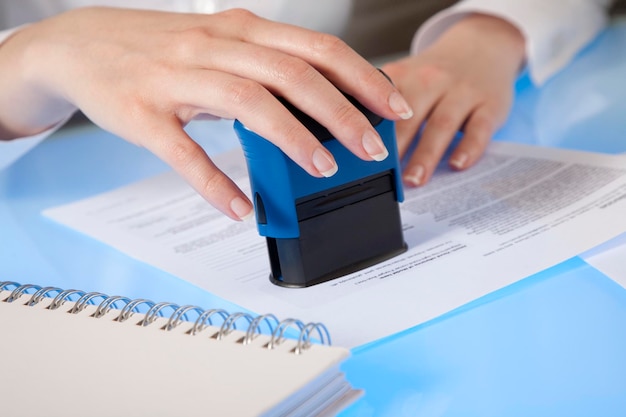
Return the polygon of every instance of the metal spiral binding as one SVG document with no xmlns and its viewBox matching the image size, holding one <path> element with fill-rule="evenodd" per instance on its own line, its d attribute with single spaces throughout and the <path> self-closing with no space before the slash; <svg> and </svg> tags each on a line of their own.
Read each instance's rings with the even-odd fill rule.
<svg viewBox="0 0 626 417">
<path fill-rule="evenodd" d="M 143 304 L 150 305 L 150 309 L 155 303 L 150 300 L 144 299 L 134 299 L 127 303 L 121 310 L 119 314 L 115 320 L 119 322 L 123 322 L 129 319 L 135 312 L 139 310 L 139 306 Z"/>
<path fill-rule="evenodd" d="M 191 335 L 195 335 L 203 331 L 208 325 L 212 325 L 211 316 L 218 315 L 222 318 L 222 322 L 226 320 L 229 314 L 229 313 L 224 310 L 220 309 L 211 309 L 209 310 L 205 310 L 196 320 L 191 330 Z"/>
<path fill-rule="evenodd" d="M 190 313 L 198 314 L 187 334 L 196 335 L 204 331 L 208 326 L 217 327 L 212 320 L 218 317 L 222 320 L 219 331 L 211 336 L 220 341 L 237 329 L 237 322 L 246 321 L 245 336 L 240 340 L 242 344 L 249 345 L 262 332 L 264 323 L 271 336 L 266 348 L 274 349 L 288 339 L 285 335 L 289 328 L 295 328 L 298 333 L 296 346 L 292 352 L 300 354 L 315 342 L 331 345 L 330 335 L 326 327 L 320 323 L 305 323 L 295 319 L 287 319 L 280 321 L 272 314 L 259 315 L 255 317 L 247 313 L 239 312 L 230 314 L 222 309 L 204 309 L 191 305 L 180 306 L 174 303 L 166 302 L 155 303 L 146 299 L 132 299 L 122 296 L 111 296 L 98 292 L 88 292 L 72 289 L 63 289 L 56 287 L 45 287 L 29 284 L 21 284 L 11 281 L 0 281 L 0 292 L 11 291 L 8 297 L 0 302 L 14 303 L 30 291 L 34 291 L 24 305 L 32 307 L 37 305 L 45 299 L 52 299 L 46 308 L 54 311 L 73 298 L 74 304 L 67 313 L 78 314 L 90 305 L 97 307 L 91 317 L 102 318 L 115 308 L 120 310 L 113 321 L 122 322 L 127 321 L 130 317 L 139 312 L 142 305 L 149 306 L 138 324 L 145 327 L 150 325 L 160 318 L 168 318 L 163 330 L 172 331 L 183 322 L 193 322 L 189 318 Z M 163 311 L 169 308 L 173 310 L 168 317 Z M 123 308 L 116 307 L 123 302 Z"/>
<path fill-rule="evenodd" d="M 155 304 L 146 312 L 144 317 L 140 324 L 142 326 L 147 326 L 153 323 L 158 317 L 163 317 L 162 310 L 168 307 L 173 308 L 175 312 L 179 307 L 177 304 L 168 302 L 160 302 Z"/>
<path fill-rule="evenodd" d="M 304 324 L 300 320 L 294 319 L 286 319 L 279 323 L 279 324 L 272 333 L 270 342 L 268 344 L 268 349 L 273 349 L 283 342 L 285 340 L 284 335 L 285 332 L 289 327 L 296 326 L 301 334 L 304 328 Z"/>
<path fill-rule="evenodd" d="M 271 339 L 268 345 L 268 349 L 273 349 L 282 343 L 286 339 L 285 332 L 289 327 L 296 326 L 299 332 L 298 342 L 294 351 L 297 355 L 310 347 L 312 343 L 311 333 L 316 330 L 321 344 L 331 344 L 330 334 L 325 326 L 321 323 L 311 323 L 305 324 L 299 320 L 295 319 L 287 319 L 282 321 L 281 321 L 272 334 Z"/>
<path fill-rule="evenodd" d="M 224 321 L 216 337 L 219 341 L 236 329 L 236 323 L 239 319 L 243 318 L 248 321 L 248 325 L 249 327 L 254 319 L 250 314 L 242 312 L 238 312 L 230 315 Z"/>
<path fill-rule="evenodd" d="M 97 298 L 101 298 L 103 299 L 102 303 L 106 302 L 108 296 L 106 294 L 98 292 L 89 292 L 83 294 L 75 303 L 69 313 L 73 314 L 77 314 L 83 311 L 88 305 L 94 305 L 93 299 Z"/>
<path fill-rule="evenodd" d="M 270 332 L 274 329 L 274 326 L 278 326 L 281 322 L 272 314 L 258 315 L 249 325 L 245 336 L 243 340 L 244 345 L 250 344 L 257 335 L 261 333 L 261 322 L 266 322 Z M 274 325 L 270 320 L 273 320 Z"/>
<path fill-rule="evenodd" d="M 25 285 L 20 285 L 12 291 L 8 298 L 5 301 L 10 303 L 13 302 L 18 299 L 29 289 L 34 288 L 38 290 L 42 289 L 41 288 L 40 286 L 29 284 L 23 284 Z M 10 283 L 13 284 L 15 283 Z"/>
<path fill-rule="evenodd" d="M 0 281 L 0 291 L 4 291 L 7 287 L 11 286 L 15 286 L 16 287 L 20 285 L 19 283 L 12 281 Z"/>
<path fill-rule="evenodd" d="M 67 300 L 69 300 L 72 295 L 77 294 L 81 296 L 86 293 L 83 291 L 72 289 L 66 289 L 61 292 L 53 299 L 51 303 L 47 308 L 51 310 L 55 310 L 62 306 Z"/>
<path fill-rule="evenodd" d="M 175 310 L 173 314 L 171 314 L 165 327 L 165 330 L 171 331 L 179 325 L 183 321 L 189 311 L 196 311 L 200 315 L 205 311 L 199 307 L 191 305 L 186 305 L 180 307 Z"/>
<path fill-rule="evenodd" d="M 104 301 L 99 304 L 93 316 L 93 317 L 98 318 L 102 317 L 108 313 L 113 307 L 117 302 L 121 301 L 127 303 L 131 302 L 131 299 L 121 296 L 109 296 Z"/>
<path fill-rule="evenodd" d="M 331 344 L 330 335 L 327 328 L 321 323 L 307 323 L 299 334 L 298 343 L 295 349 L 295 353 L 298 354 L 302 353 L 302 351 L 307 349 L 311 347 L 312 342 L 311 333 L 316 330 L 321 344 Z"/>
<path fill-rule="evenodd" d="M 62 292 L 62 289 L 55 287 L 43 287 L 34 293 L 26 304 L 26 305 L 30 306 L 34 306 L 38 304 L 42 300 L 45 298 L 50 298 L 49 294 L 52 292 Z"/>
</svg>

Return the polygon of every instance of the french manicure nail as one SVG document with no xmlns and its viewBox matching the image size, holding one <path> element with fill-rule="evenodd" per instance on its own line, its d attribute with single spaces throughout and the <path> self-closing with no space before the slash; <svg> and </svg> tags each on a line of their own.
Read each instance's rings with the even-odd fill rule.
<svg viewBox="0 0 626 417">
<path fill-rule="evenodd" d="M 404 174 L 403 179 L 406 183 L 414 186 L 418 186 L 422 184 L 424 173 L 424 168 L 419 165 L 414 167 L 409 171 Z"/>
<path fill-rule="evenodd" d="M 231 201 L 230 206 L 231 210 L 242 220 L 247 220 L 253 217 L 254 212 L 253 208 L 249 202 L 240 197 L 236 197 Z"/>
<path fill-rule="evenodd" d="M 405 100 L 399 92 L 393 92 L 389 97 L 388 103 L 390 107 L 400 118 L 404 120 L 409 119 L 413 116 L 413 111 L 409 105 Z"/>
<path fill-rule="evenodd" d="M 379 136 L 375 133 L 371 131 L 366 131 L 362 138 L 362 143 L 363 147 L 370 157 L 376 161 L 381 161 L 385 159 L 389 154 L 384 144 Z"/>
<path fill-rule="evenodd" d="M 318 148 L 313 153 L 312 161 L 317 170 L 325 177 L 330 177 L 334 175 L 338 170 L 338 166 L 332 157 L 325 150 Z"/>
<path fill-rule="evenodd" d="M 452 158 L 449 160 L 449 164 L 453 167 L 460 170 L 465 168 L 468 159 L 468 155 L 464 153 L 461 153 Z"/>
</svg>

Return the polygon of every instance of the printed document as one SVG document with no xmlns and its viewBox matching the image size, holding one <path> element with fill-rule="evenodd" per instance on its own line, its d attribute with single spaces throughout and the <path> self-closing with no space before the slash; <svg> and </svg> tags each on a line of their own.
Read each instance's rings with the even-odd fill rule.
<svg viewBox="0 0 626 417">
<path fill-rule="evenodd" d="M 427 186 L 406 190 L 401 212 L 405 237 L 409 250 L 403 254 L 364 270 L 310 288 L 294 289 L 279 287 L 269 282 L 269 262 L 264 238 L 259 236 L 255 221 L 235 222 L 211 207 L 174 173 L 167 173 L 80 201 L 46 210 L 46 216 L 115 247 L 131 256 L 155 266 L 259 314 L 272 312 L 280 318 L 293 317 L 326 324 L 333 338 L 333 343 L 352 348 L 421 324 L 478 298 L 573 257 L 626 231 L 626 157 L 530 146 L 494 141 L 477 165 L 464 172 L 452 172 L 443 164 Z M 239 149 L 214 158 L 215 162 L 249 194 L 247 170 Z"/>
</svg>

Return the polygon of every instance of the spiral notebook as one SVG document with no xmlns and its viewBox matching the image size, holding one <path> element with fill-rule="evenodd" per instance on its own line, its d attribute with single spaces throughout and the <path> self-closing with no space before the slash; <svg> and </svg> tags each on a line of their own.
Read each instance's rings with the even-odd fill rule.
<svg viewBox="0 0 626 417">
<path fill-rule="evenodd" d="M 26 416 L 177 416 L 333 416 L 362 393 L 352 388 L 339 367 L 349 354 L 347 349 L 331 346 L 328 331 L 321 323 L 303 323 L 295 319 L 278 320 L 271 314 L 259 316 L 164 303 L 157 303 L 147 300 L 9 282 L 0 282 L 0 416 Z"/>
</svg>

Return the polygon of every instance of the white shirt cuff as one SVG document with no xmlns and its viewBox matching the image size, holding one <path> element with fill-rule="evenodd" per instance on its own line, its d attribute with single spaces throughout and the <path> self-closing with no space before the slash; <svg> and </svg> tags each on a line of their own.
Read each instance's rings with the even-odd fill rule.
<svg viewBox="0 0 626 417">
<path fill-rule="evenodd" d="M 6 30 L 0 31 L 0 44 L 1 44 L 10 36 L 14 33 L 21 28 L 25 26 L 26 25 L 22 25 L 17 27 L 16 27 Z"/>
<path fill-rule="evenodd" d="M 0 170 L 2 170 L 10 165 L 27 153 L 33 148 L 64 125 L 71 117 L 70 114 L 66 119 L 62 120 L 52 127 L 43 132 L 27 137 L 20 138 L 7 141 L 0 141 Z"/>
<path fill-rule="evenodd" d="M 517 27 L 526 39 L 526 55 L 529 74 L 535 84 L 540 85 L 570 62 L 573 57 L 606 26 L 608 20 L 607 11 L 610 0 L 573 0 L 551 1 L 539 0 L 510 1 L 494 0 L 466 0 L 435 15 L 425 23 L 415 35 L 411 49 L 412 53 L 416 53 L 428 47 L 443 33 L 454 24 L 470 13 L 480 13 L 502 18 Z"/>
</svg>

